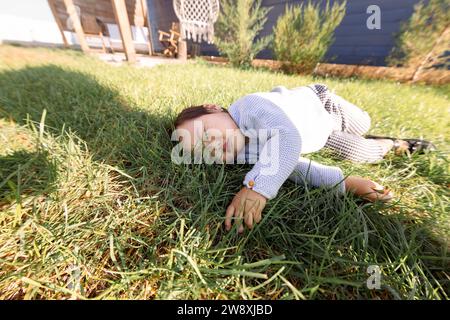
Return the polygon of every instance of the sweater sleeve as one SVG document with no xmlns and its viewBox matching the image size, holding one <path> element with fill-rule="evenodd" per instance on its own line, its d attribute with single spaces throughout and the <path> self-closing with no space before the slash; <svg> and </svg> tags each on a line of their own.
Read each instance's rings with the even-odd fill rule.
<svg viewBox="0 0 450 320">
<path fill-rule="evenodd" d="M 306 183 L 314 187 L 325 187 L 332 188 L 336 186 L 338 187 L 338 191 L 343 194 L 345 190 L 344 176 L 341 169 L 337 167 L 327 166 L 305 158 L 300 158 L 292 173 L 289 178 L 291 180 L 298 184 Z"/>
<path fill-rule="evenodd" d="M 301 138 L 293 123 L 289 120 L 282 110 L 268 102 L 260 99 L 254 96 L 247 96 L 245 100 L 241 101 L 237 111 L 239 114 L 235 118 L 239 118 L 239 128 L 255 130 L 259 133 L 265 135 L 265 143 L 260 152 L 258 160 L 250 171 L 246 174 L 243 184 L 259 193 L 269 199 L 275 198 L 281 186 L 289 177 L 292 173 L 298 162 L 301 150 Z"/>
</svg>

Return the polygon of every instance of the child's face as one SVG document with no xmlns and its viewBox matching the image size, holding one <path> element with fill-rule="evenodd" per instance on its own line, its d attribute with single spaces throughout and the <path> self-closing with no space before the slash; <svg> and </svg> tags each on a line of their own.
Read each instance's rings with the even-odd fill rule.
<svg viewBox="0 0 450 320">
<path fill-rule="evenodd" d="M 245 144 L 245 136 L 243 135 L 235 122 L 227 112 L 218 112 L 204 115 L 191 120 L 187 120 L 177 127 L 177 129 L 183 129 L 190 134 L 188 138 L 182 137 L 183 147 L 187 149 L 192 150 L 197 143 L 202 143 L 203 147 L 203 152 L 207 151 L 212 156 L 222 153 L 222 160 L 225 162 L 229 162 L 236 158 L 236 155 L 241 151 Z"/>
</svg>

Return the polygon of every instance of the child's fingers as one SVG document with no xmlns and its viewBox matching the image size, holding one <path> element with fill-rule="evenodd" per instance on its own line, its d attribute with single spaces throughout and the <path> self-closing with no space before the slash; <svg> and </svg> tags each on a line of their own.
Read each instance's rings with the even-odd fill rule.
<svg viewBox="0 0 450 320">
<path fill-rule="evenodd" d="M 245 221 L 246 226 L 250 229 L 252 229 L 253 225 L 253 216 L 255 212 L 254 208 L 253 210 L 249 210 L 251 211 L 246 213 L 244 221 Z"/>
<path fill-rule="evenodd" d="M 239 207 L 240 208 L 235 208 L 234 216 L 237 218 L 235 224 L 236 222 L 239 227 L 238 230 L 239 233 L 241 233 L 243 232 L 243 228 L 242 221 L 244 212 L 244 208 L 241 204 Z"/>
<path fill-rule="evenodd" d="M 258 207 L 258 211 L 257 209 L 254 215 L 254 221 L 255 223 L 259 223 L 261 220 L 261 211 Z"/>
<path fill-rule="evenodd" d="M 260 222 L 261 221 L 261 217 L 262 211 L 264 207 L 261 203 L 258 203 L 258 205 L 254 212 L 253 216 L 253 220 L 256 224 Z"/>
<path fill-rule="evenodd" d="M 374 190 L 378 192 L 383 192 L 385 188 L 381 185 L 373 181 L 371 181 L 372 186 L 370 187 Z"/>
<path fill-rule="evenodd" d="M 235 208 L 233 204 L 232 204 L 230 205 L 229 205 L 226 211 L 225 224 L 227 232 L 228 231 L 231 229 L 231 220 L 235 212 Z"/>
<path fill-rule="evenodd" d="M 381 185 L 376 182 L 369 180 L 369 188 L 366 193 L 365 196 L 366 199 L 372 202 L 378 201 L 382 201 L 386 202 L 392 200 L 393 196 L 393 193 L 387 188 Z"/>
<path fill-rule="evenodd" d="M 377 190 L 373 189 L 371 190 L 365 194 L 364 198 L 372 202 L 379 201 L 387 202 L 393 199 L 393 193 L 387 189 L 381 190 Z"/>
<path fill-rule="evenodd" d="M 394 197 L 394 193 L 387 189 L 385 189 L 383 193 L 383 194 L 377 196 L 379 196 L 379 200 L 386 202 L 387 202 L 393 199 Z"/>
<path fill-rule="evenodd" d="M 245 211 L 246 213 L 245 218 L 244 220 L 247 226 L 250 230 L 253 226 L 253 222 L 255 222 L 255 217 L 260 210 L 261 205 L 259 201 L 251 200 L 247 200 L 246 203 Z"/>
</svg>

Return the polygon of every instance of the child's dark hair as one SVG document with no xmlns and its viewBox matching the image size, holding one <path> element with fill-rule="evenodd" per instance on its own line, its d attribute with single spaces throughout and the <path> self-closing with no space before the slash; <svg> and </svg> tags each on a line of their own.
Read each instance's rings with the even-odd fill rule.
<svg viewBox="0 0 450 320">
<path fill-rule="evenodd" d="M 193 106 L 187 108 L 181 111 L 176 118 L 174 122 L 174 127 L 176 128 L 180 125 L 186 121 L 194 119 L 207 114 L 222 112 L 229 112 L 224 108 L 216 105 L 206 104 L 205 105 Z"/>
</svg>

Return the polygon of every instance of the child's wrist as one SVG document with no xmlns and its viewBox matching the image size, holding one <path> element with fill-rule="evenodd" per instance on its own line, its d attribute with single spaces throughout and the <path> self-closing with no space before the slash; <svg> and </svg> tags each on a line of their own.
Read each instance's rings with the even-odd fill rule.
<svg viewBox="0 0 450 320">
<path fill-rule="evenodd" d="M 266 200 L 268 200 L 268 197 L 266 196 L 262 193 L 258 191 L 253 189 L 253 187 L 245 186 L 245 188 L 252 191 L 258 195 L 262 197 Z"/>
</svg>

